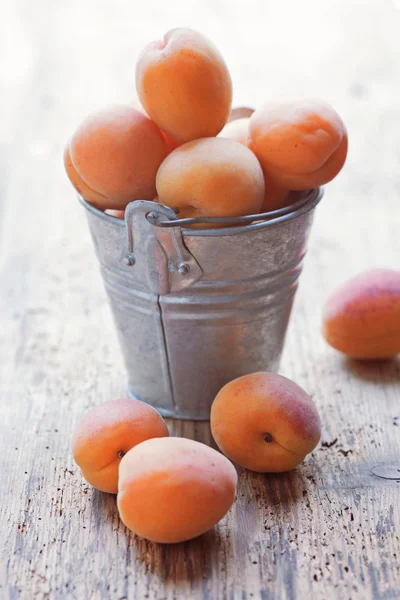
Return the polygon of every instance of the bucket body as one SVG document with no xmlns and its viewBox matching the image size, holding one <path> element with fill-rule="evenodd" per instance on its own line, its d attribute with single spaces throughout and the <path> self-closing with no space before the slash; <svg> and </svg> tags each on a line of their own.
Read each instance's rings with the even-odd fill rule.
<svg viewBox="0 0 400 600">
<path fill-rule="evenodd" d="M 293 207 L 267 214 L 265 218 L 247 223 L 246 218 L 234 219 L 236 225 L 217 229 L 191 229 L 182 227 L 173 210 L 153 202 L 139 201 L 130 203 L 125 212 L 125 220 L 114 218 L 94 208 L 83 200 L 102 275 L 111 306 L 128 374 L 128 394 L 151 404 L 164 415 L 179 418 L 208 420 L 213 398 L 225 383 L 239 376 L 260 370 L 277 371 L 315 207 L 321 196 L 320 190 L 301 193 Z"/>
</svg>

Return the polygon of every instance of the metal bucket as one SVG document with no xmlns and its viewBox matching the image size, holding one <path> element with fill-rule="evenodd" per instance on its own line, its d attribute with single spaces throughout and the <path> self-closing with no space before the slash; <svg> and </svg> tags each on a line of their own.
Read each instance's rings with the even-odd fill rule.
<svg viewBox="0 0 400 600">
<path fill-rule="evenodd" d="M 216 229 L 188 229 L 192 219 L 179 219 L 173 210 L 157 203 L 146 201 L 136 201 L 128 204 L 124 221 L 108 215 L 80 199 L 85 209 L 121 344 L 128 374 L 128 395 L 151 403 L 165 416 L 188 419 L 208 420 L 211 402 L 223 385 L 239 376 L 261 370 L 274 371 L 278 369 L 286 331 L 315 208 L 323 193 L 317 189 L 298 194 L 297 202 L 289 207 L 261 215 L 228 219 L 203 219 L 202 222 L 221 221 L 232 225 Z"/>
</svg>

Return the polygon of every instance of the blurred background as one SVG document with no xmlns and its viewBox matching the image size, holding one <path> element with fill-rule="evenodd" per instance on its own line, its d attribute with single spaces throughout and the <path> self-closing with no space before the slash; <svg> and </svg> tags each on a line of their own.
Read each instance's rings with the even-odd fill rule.
<svg viewBox="0 0 400 600">
<path fill-rule="evenodd" d="M 349 127 L 350 147 L 347 165 L 336 181 L 329 185 L 324 205 L 325 217 L 319 222 L 325 236 L 336 236 L 343 229 L 339 242 L 347 251 L 358 244 L 362 236 L 372 236 L 372 229 L 379 226 L 390 228 L 390 219 L 374 208 L 392 196 L 399 196 L 400 118 L 400 0 L 342 0 L 268 1 L 180 0 L 136 2 L 132 0 L 71 0 L 67 2 L 11 0 L 2 4 L 0 26 L 0 199 L 2 238 L 7 240 L 12 227 L 14 242 L 26 233 L 16 225 L 14 210 L 24 222 L 30 210 L 30 226 L 46 227 L 45 245 L 55 242 L 45 222 L 72 228 L 76 218 L 84 218 L 64 173 L 61 156 L 65 142 L 82 118 L 92 110 L 114 102 L 128 102 L 136 96 L 134 76 L 135 61 L 139 52 L 148 42 L 161 37 L 170 27 L 183 26 L 197 28 L 212 39 L 223 53 L 231 72 L 234 85 L 234 105 L 258 106 L 263 102 L 283 97 L 318 96 L 333 104 Z M 359 203 L 361 211 L 349 240 L 349 228 L 341 227 L 349 204 Z M 5 196 L 14 198 L 5 208 Z M 365 256 L 369 263 L 374 256 Z"/>
<path fill-rule="evenodd" d="M 70 312 L 75 279 L 81 272 L 85 293 L 75 296 L 79 305 L 89 294 L 88 281 L 98 293 L 96 302 L 104 299 L 84 214 L 63 169 L 62 148 L 77 125 L 91 111 L 113 102 L 129 102 L 136 97 L 134 74 L 136 57 L 142 48 L 171 28 L 183 25 L 196 28 L 212 39 L 220 49 L 230 69 L 234 87 L 234 105 L 255 106 L 284 97 L 319 96 L 332 104 L 348 124 L 350 145 L 347 163 L 339 177 L 327 186 L 326 195 L 317 212 L 309 254 L 316 256 L 313 268 L 307 266 L 302 282 L 309 302 L 317 298 L 317 286 L 328 291 L 347 276 L 370 266 L 398 267 L 400 178 L 400 0 L 336 0 L 274 1 L 180 0 L 135 2 L 131 0 L 71 0 L 67 2 L 14 0 L 1 4 L 0 35 L 0 264 L 5 281 L 11 281 L 11 297 L 23 297 L 28 288 L 39 292 L 54 283 L 54 295 L 60 292 L 55 282 L 62 274 Z"/>
</svg>

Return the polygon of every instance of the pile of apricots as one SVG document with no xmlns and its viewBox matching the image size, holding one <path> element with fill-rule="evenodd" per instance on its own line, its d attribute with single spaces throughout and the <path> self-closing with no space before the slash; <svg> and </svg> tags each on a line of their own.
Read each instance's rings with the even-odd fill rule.
<svg viewBox="0 0 400 600">
<path fill-rule="evenodd" d="M 332 180 L 344 165 L 347 152 L 347 132 L 343 121 L 333 108 L 324 102 L 311 99 L 278 104 L 264 104 L 249 117 L 230 122 L 232 98 L 232 80 L 223 58 L 213 43 L 203 35 L 191 29 L 177 28 L 168 32 L 163 39 L 151 43 L 140 53 L 136 66 L 136 88 L 139 99 L 130 105 L 111 106 L 90 115 L 79 126 L 66 145 L 64 156 L 65 167 L 72 184 L 86 201 L 118 218 L 124 218 L 124 210 L 129 202 L 137 200 L 157 201 L 176 210 L 180 218 L 207 217 L 236 217 L 262 213 L 282 208 L 291 201 L 289 191 L 313 189 Z"/>
<path fill-rule="evenodd" d="M 140 53 L 136 68 L 136 86 L 140 102 L 130 106 L 114 106 L 91 115 L 78 127 L 65 148 L 64 161 L 67 174 L 78 192 L 88 202 L 115 217 L 122 218 L 129 201 L 152 200 L 175 209 L 181 217 L 230 217 L 267 212 L 287 205 L 290 191 L 311 189 L 333 180 L 344 164 L 347 151 L 347 131 L 340 117 L 329 105 L 317 100 L 300 101 L 277 105 L 265 104 L 249 117 L 231 121 L 232 81 L 220 52 L 206 37 L 194 31 L 180 28 L 168 32 L 161 41 L 151 43 Z M 214 526 L 230 509 L 235 500 L 238 476 L 234 464 L 261 473 L 289 471 L 299 465 L 319 442 L 321 426 L 318 410 L 306 392 L 292 381 L 274 373 L 260 372 L 236 378 L 218 392 L 210 410 L 211 433 L 221 452 L 196 441 L 169 436 L 167 425 L 156 409 L 139 400 L 119 399 L 94 407 L 78 422 L 72 442 L 73 456 L 87 482 L 101 491 L 116 494 L 119 513 L 124 524 L 136 534 L 154 542 L 173 543 L 192 539 Z M 323 334 L 330 345 L 347 356 L 360 359 L 385 359 L 400 353 L 400 272 L 378 269 L 361 274 L 332 293 L 326 304 L 323 320 Z"/>
</svg>

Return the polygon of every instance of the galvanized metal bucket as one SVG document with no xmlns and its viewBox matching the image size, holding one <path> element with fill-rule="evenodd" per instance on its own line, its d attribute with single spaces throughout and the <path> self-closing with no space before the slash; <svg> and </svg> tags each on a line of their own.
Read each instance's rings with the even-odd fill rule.
<svg viewBox="0 0 400 600">
<path fill-rule="evenodd" d="M 283 209 L 260 215 L 227 219 L 179 219 L 173 210 L 155 202 L 137 201 L 130 203 L 125 212 L 125 220 L 118 219 L 98 210 L 80 198 L 86 210 L 89 225 L 115 321 L 128 373 L 128 395 L 151 403 L 165 416 L 188 419 L 207 420 L 214 397 L 224 384 L 239 376 L 260 370 L 277 371 L 279 364 L 285 335 L 315 207 L 323 194 L 319 189 L 300 193 L 294 204 Z M 191 229 L 187 225 L 200 221 L 205 225 L 210 221 L 219 221 L 229 226 L 223 228 Z"/>
</svg>

